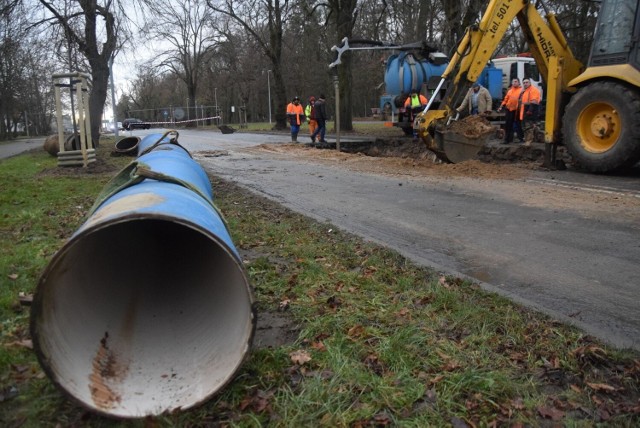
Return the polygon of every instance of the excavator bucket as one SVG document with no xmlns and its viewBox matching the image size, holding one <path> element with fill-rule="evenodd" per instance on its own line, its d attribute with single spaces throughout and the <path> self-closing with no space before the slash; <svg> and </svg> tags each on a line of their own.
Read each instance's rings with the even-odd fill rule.
<svg viewBox="0 0 640 428">
<path fill-rule="evenodd" d="M 457 163 L 477 158 L 477 156 L 488 140 L 489 135 L 487 134 L 471 138 L 459 133 L 448 131 L 435 130 L 434 138 L 429 146 L 430 150 L 434 151 L 438 158 L 446 162 Z"/>
</svg>

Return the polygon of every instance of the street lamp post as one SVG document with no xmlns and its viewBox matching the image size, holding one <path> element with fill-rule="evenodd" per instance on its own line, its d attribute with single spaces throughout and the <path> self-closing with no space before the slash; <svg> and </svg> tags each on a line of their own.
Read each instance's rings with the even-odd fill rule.
<svg viewBox="0 0 640 428">
<path fill-rule="evenodd" d="M 216 116 L 216 122 L 218 125 L 220 124 L 218 110 L 218 105 L 217 92 L 217 88 L 218 87 L 214 88 L 215 107 L 215 111 L 214 115 Z"/>
<path fill-rule="evenodd" d="M 270 87 L 270 78 L 269 73 L 273 71 L 271 70 L 267 70 L 268 86 L 268 103 L 269 103 L 268 107 L 269 115 L 269 122 L 270 126 L 272 122 L 271 108 L 271 104 Z"/>
<path fill-rule="evenodd" d="M 115 137 L 119 137 L 119 130 L 117 122 L 117 110 L 115 98 L 115 92 L 113 72 L 113 55 L 109 61 L 109 69 L 111 89 L 111 94 L 112 114 L 112 118 L 114 129 L 114 133 Z"/>
</svg>

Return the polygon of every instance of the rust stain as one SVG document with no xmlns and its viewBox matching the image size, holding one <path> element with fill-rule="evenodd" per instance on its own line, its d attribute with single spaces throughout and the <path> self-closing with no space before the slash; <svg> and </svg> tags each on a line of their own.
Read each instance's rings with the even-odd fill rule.
<svg viewBox="0 0 640 428">
<path fill-rule="evenodd" d="M 153 206 L 163 202 L 165 198 L 153 193 L 141 193 L 122 198 L 103 206 L 91 216 L 83 226 L 86 227 L 94 224 L 100 222 L 103 218 L 142 208 Z"/>
<path fill-rule="evenodd" d="M 128 371 L 126 364 L 119 360 L 115 352 L 109 348 L 109 335 L 107 331 L 101 340 L 96 355 L 93 360 L 92 368 L 92 372 L 89 377 L 90 381 L 89 387 L 94 404 L 99 408 L 105 410 L 114 408 L 117 403 L 120 403 L 121 399 L 120 395 L 114 390 L 113 384 L 122 380 Z"/>
</svg>

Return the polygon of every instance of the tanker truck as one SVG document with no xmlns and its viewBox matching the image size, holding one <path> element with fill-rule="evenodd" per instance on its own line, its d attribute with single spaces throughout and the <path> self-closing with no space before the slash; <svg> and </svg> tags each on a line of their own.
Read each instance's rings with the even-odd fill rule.
<svg viewBox="0 0 640 428">
<path fill-rule="evenodd" d="M 430 99 L 449 63 L 448 57 L 441 52 L 432 52 L 423 57 L 419 54 L 405 51 L 389 56 L 386 61 L 384 80 L 385 92 L 380 99 L 380 111 L 386 119 L 391 119 L 392 126 L 401 128 L 406 135 L 413 135 L 413 125 L 409 112 L 404 111 L 404 103 L 411 90 L 417 90 Z M 486 65 L 477 80 L 483 86 L 489 90 L 496 106 L 500 103 L 509 84 L 513 78 L 530 78 L 533 84 L 543 92 L 541 78 L 534 59 L 526 54 L 515 56 L 507 56 L 497 57 Z M 438 105 L 439 99 L 433 101 Z"/>
</svg>

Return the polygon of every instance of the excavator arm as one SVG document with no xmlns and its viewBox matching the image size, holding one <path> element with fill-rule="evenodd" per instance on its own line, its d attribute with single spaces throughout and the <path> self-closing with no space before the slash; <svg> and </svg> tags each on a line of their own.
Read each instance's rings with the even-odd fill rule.
<svg viewBox="0 0 640 428">
<path fill-rule="evenodd" d="M 442 160 L 456 162 L 472 158 L 479 151 L 480 147 L 474 147 L 474 141 L 449 140 L 440 132 L 456 113 L 455 109 L 465 95 L 471 84 L 478 80 L 482 71 L 494 54 L 500 42 L 514 20 L 518 20 L 530 49 L 546 84 L 545 141 L 549 143 L 556 143 L 558 136 L 562 93 L 569 90 L 568 82 L 580 74 L 583 65 L 575 59 L 553 14 L 547 12 L 544 19 L 533 4 L 526 0 L 491 0 L 479 24 L 469 27 L 459 44 L 430 101 L 423 112 L 417 116 L 414 125 L 420 137 Z M 447 86 L 438 108 L 431 109 L 437 93 Z"/>
</svg>

